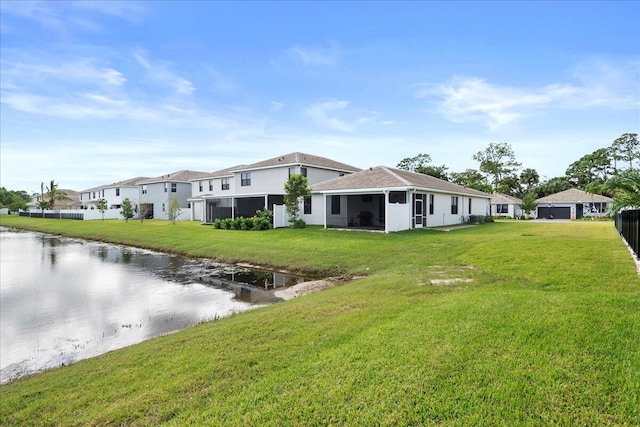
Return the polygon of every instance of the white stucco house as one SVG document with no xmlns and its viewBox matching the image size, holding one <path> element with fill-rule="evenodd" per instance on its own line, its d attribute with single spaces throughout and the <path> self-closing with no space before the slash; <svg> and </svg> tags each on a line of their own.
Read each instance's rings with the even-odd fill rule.
<svg viewBox="0 0 640 427">
<path fill-rule="evenodd" d="M 215 219 L 250 217 L 258 210 L 265 208 L 273 209 L 273 205 L 284 205 L 284 186 L 291 174 L 301 174 L 307 177 L 310 186 L 314 184 L 357 172 L 358 168 L 323 157 L 299 152 L 295 152 L 247 165 L 236 166 L 201 176 L 191 180 L 192 196 L 188 199 L 191 203 L 191 219 L 211 224 Z M 301 218 L 312 224 L 321 224 L 321 209 L 314 209 L 312 197 L 307 197 L 301 210 Z"/>
<path fill-rule="evenodd" d="M 326 227 L 376 229 L 386 232 L 392 232 L 417 228 L 459 224 L 469 221 L 470 217 L 489 215 L 491 195 L 476 190 L 470 189 L 427 175 L 382 166 L 378 166 L 316 184 L 311 186 L 313 202 L 320 205 L 321 224 Z M 318 224 L 318 215 L 309 218 L 308 223 Z"/>
<path fill-rule="evenodd" d="M 140 181 L 137 184 L 139 191 L 139 213 L 148 218 L 169 220 L 169 207 L 172 199 L 177 198 L 181 211 L 181 219 L 185 217 L 188 218 L 191 207 L 188 199 L 191 197 L 192 185 L 191 180 L 207 175 L 207 172 L 203 172 L 186 170 L 183 170 L 152 178 Z"/>
<path fill-rule="evenodd" d="M 491 215 L 495 217 L 502 217 L 517 218 L 522 216 L 523 212 L 520 206 L 522 205 L 523 201 L 516 197 L 504 194 L 494 193 L 491 198 Z"/>
<path fill-rule="evenodd" d="M 537 199 L 537 218 L 572 219 L 579 219 L 583 217 L 602 217 L 606 215 L 606 211 L 608 204 L 612 202 L 611 198 L 602 195 L 590 194 L 584 191 L 577 189 L 570 189 Z"/>
<path fill-rule="evenodd" d="M 136 177 L 133 178 L 109 184 L 91 188 L 80 192 L 80 202 L 83 208 L 89 208 L 96 205 L 97 201 L 101 199 L 105 199 L 109 209 L 120 209 L 123 201 L 128 198 L 134 205 L 138 203 L 139 197 L 139 188 L 137 184 L 142 181 L 150 178 L 146 177 Z"/>
</svg>

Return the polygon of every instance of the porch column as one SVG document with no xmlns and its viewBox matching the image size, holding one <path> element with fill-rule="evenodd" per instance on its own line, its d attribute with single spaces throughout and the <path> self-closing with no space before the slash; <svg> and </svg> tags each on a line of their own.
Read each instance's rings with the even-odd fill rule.
<svg viewBox="0 0 640 427">
<path fill-rule="evenodd" d="M 390 213 L 388 208 L 389 206 L 389 193 L 388 189 L 383 191 L 384 195 L 384 199 L 385 219 L 385 233 L 389 233 L 389 221 Z"/>
<path fill-rule="evenodd" d="M 235 219 L 235 197 L 231 197 L 232 207 L 231 205 L 232 212 L 231 210 L 232 218 L 233 219 Z"/>
<path fill-rule="evenodd" d="M 324 211 L 323 218 L 324 227 L 326 230 L 327 226 L 327 194 L 323 194 L 323 213 Z"/>
<path fill-rule="evenodd" d="M 264 207 L 262 208 L 267 208 L 267 210 L 269 206 L 268 203 L 268 194 L 265 194 L 264 199 Z"/>
<path fill-rule="evenodd" d="M 203 203 L 202 210 L 201 214 L 202 222 L 206 223 L 209 218 L 207 218 L 207 199 L 203 199 Z"/>
</svg>

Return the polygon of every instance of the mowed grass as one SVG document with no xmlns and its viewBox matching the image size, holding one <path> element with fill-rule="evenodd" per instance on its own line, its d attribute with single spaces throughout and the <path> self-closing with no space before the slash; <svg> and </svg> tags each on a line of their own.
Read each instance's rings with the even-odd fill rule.
<svg viewBox="0 0 640 427">
<path fill-rule="evenodd" d="M 307 228 L 249 232 L 216 230 L 193 223 L 98 221 L 88 222 L 1 217 L 0 225 L 16 226 L 229 261 L 241 261 L 328 276 L 366 276 L 322 292 L 247 312 L 0 386 L 0 422 L 4 425 L 515 425 L 640 425 L 640 281 L 633 261 L 611 223 L 591 222 L 553 223 L 503 222 L 451 231 L 416 230 L 388 235 Z"/>
</svg>

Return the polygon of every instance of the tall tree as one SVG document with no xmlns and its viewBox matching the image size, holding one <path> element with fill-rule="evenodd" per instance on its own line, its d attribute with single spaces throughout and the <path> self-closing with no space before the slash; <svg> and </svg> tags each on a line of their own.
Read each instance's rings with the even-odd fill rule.
<svg viewBox="0 0 640 427">
<path fill-rule="evenodd" d="M 306 177 L 300 174 L 292 174 L 284 186 L 285 193 L 284 200 L 285 208 L 289 216 L 289 222 L 291 222 L 293 227 L 296 228 L 303 225 L 298 218 L 301 203 L 304 197 L 309 196 L 311 192 L 308 186 L 308 181 Z"/>
<path fill-rule="evenodd" d="M 522 192 L 524 194 L 529 193 L 534 186 L 538 184 L 540 179 L 539 175 L 535 169 L 527 168 L 521 172 L 520 177 L 520 183 L 522 187 L 523 185 Z"/>
<path fill-rule="evenodd" d="M 465 187 L 482 191 L 489 194 L 493 192 L 492 186 L 488 183 L 486 176 L 474 169 L 468 169 L 460 173 L 452 172 L 452 182 L 456 184 L 461 185 Z"/>
<path fill-rule="evenodd" d="M 617 162 L 619 160 L 628 163 L 628 168 L 633 170 L 633 161 L 637 162 L 640 161 L 640 142 L 636 133 L 625 133 L 615 140 L 610 148 L 614 162 L 614 167 L 616 174 L 618 169 Z"/>
<path fill-rule="evenodd" d="M 405 158 L 397 164 L 397 168 L 409 171 L 416 172 L 420 173 L 419 170 L 429 165 L 432 161 L 430 155 L 421 153 L 416 156 L 409 158 Z"/>
<path fill-rule="evenodd" d="M 570 183 L 575 187 L 585 190 L 589 187 L 601 186 L 613 173 L 611 162 L 610 151 L 606 148 L 600 148 L 592 153 L 584 156 L 570 165 L 566 171 L 566 175 Z"/>
<path fill-rule="evenodd" d="M 57 201 L 66 201 L 71 200 L 67 195 L 67 194 L 59 190 L 58 185 L 51 179 L 49 186 L 46 187 L 47 192 L 46 193 L 49 205 L 49 209 L 54 209 Z"/>
<path fill-rule="evenodd" d="M 522 165 L 516 161 L 514 152 L 510 144 L 506 143 L 490 143 L 486 149 L 473 155 L 473 159 L 480 162 L 480 171 L 492 177 L 492 184 L 495 189 L 498 189 L 504 177 L 513 174 Z"/>
<path fill-rule="evenodd" d="M 536 194 L 538 198 L 540 198 L 566 190 L 572 188 L 572 186 L 566 176 L 564 177 L 555 177 L 541 183 L 533 188 L 533 190 Z"/>
<path fill-rule="evenodd" d="M 446 165 L 436 166 L 431 164 L 431 157 L 427 154 L 418 154 L 418 155 L 410 158 L 406 158 L 402 160 L 397 164 L 397 168 L 427 175 L 435 177 L 449 182 L 450 178 L 448 171 L 447 173 L 448 168 Z"/>
</svg>

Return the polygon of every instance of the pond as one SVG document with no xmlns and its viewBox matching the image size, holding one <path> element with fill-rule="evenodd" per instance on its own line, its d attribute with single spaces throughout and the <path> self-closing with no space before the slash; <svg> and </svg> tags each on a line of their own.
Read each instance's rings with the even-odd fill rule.
<svg viewBox="0 0 640 427">
<path fill-rule="evenodd" d="M 208 260 L 196 260 L 128 247 L 61 237 L 0 227 L 0 384 L 20 376 L 63 365 L 137 343 L 144 340 L 280 300 L 274 294 L 276 290 L 303 282 L 306 278 L 218 263 Z"/>
</svg>

